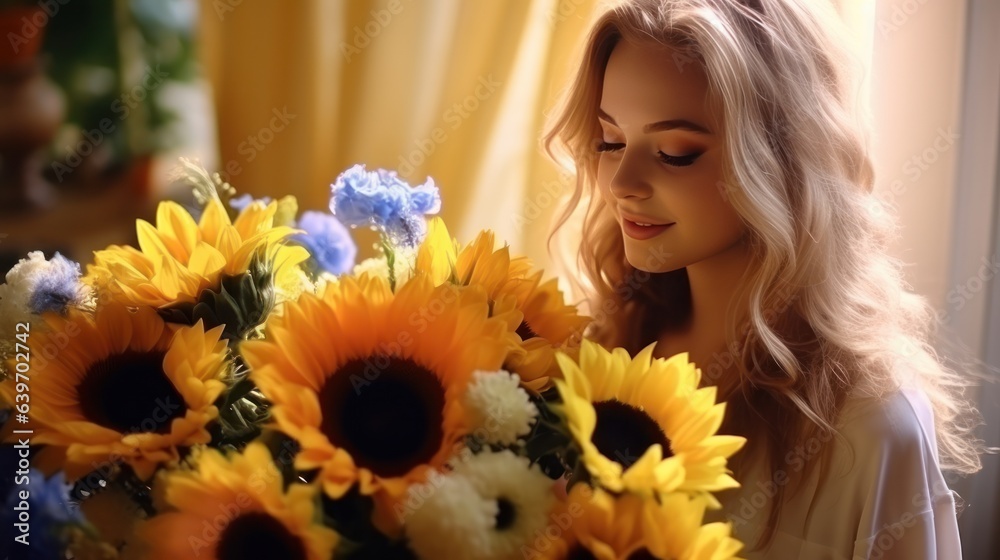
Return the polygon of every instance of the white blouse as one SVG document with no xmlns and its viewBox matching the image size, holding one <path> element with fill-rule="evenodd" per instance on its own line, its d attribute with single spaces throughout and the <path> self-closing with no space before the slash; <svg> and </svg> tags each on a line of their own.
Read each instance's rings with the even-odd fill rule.
<svg viewBox="0 0 1000 560">
<path fill-rule="evenodd" d="M 889 560 L 961 560 L 961 550 L 954 499 L 939 468 L 932 409 L 924 392 L 905 388 L 885 400 L 851 399 L 846 403 L 837 427 L 844 440 L 832 437 L 808 441 L 786 455 L 784 463 L 765 474 L 760 466 L 747 468 L 741 488 L 718 494 L 724 509 L 709 516 L 711 520 L 727 520 L 733 523 L 735 535 L 746 545 L 740 555 L 748 560 L 767 559 L 851 560 L 858 559 Z M 752 549 L 768 517 L 768 509 L 776 486 L 788 484 L 788 474 L 798 472 L 810 461 L 820 461 L 820 450 L 833 445 L 829 473 L 820 485 L 818 464 L 796 493 L 785 505 L 773 540 L 767 550 Z"/>
</svg>

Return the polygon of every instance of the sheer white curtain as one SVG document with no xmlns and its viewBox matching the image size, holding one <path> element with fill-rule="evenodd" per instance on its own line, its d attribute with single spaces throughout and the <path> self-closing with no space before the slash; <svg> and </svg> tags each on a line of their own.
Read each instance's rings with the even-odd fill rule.
<svg viewBox="0 0 1000 560">
<path fill-rule="evenodd" d="M 1000 271 L 1000 122 L 1000 33 L 1000 4 L 993 0 L 968 0 L 966 11 L 965 52 L 963 68 L 961 122 L 954 216 L 954 226 L 948 286 L 954 286 L 955 304 L 965 301 L 967 294 L 972 296 L 968 304 L 952 311 L 952 336 L 972 349 L 974 353 L 995 371 L 1000 370 L 1000 283 L 996 280 Z M 1000 524 L 1000 455 L 984 456 L 984 471 L 957 484 L 956 489 L 969 503 L 969 508 L 960 519 L 965 558 L 996 558 L 1000 552 L 1000 536 L 996 533 Z M 980 433 L 988 445 L 1000 445 L 1000 386 L 994 373 L 992 382 L 984 382 L 977 393 L 979 407 L 985 422 Z M 972 292 L 981 284 L 981 294 Z"/>
</svg>

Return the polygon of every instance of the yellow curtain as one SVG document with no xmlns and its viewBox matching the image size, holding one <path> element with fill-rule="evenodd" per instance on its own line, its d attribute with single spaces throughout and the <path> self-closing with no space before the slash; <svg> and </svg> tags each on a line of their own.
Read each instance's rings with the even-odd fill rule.
<svg viewBox="0 0 1000 560">
<path fill-rule="evenodd" d="M 570 64 L 592 13 L 595 0 L 379 0 L 270 2 L 266 1 L 202 0 L 201 38 L 203 65 L 213 89 L 218 114 L 220 169 L 239 190 L 257 195 L 296 195 L 302 208 L 326 208 L 330 184 L 340 172 L 356 163 L 394 169 L 414 184 L 432 176 L 442 190 L 442 215 L 458 239 L 468 242 L 478 229 L 491 228 L 518 253 L 530 256 L 543 266 L 549 264 L 544 242 L 557 197 L 572 186 L 543 157 L 538 143 L 545 113 L 570 71 Z"/>
</svg>

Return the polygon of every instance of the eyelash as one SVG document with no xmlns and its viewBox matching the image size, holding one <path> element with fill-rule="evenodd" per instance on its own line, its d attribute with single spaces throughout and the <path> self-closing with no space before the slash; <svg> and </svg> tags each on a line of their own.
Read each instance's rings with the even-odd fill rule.
<svg viewBox="0 0 1000 560">
<path fill-rule="evenodd" d="M 659 150 L 658 155 L 660 160 L 665 164 L 677 167 L 682 167 L 692 165 L 701 154 L 695 153 L 683 156 L 672 156 Z M 603 141 L 599 141 L 596 146 L 596 151 L 600 153 L 607 152 L 617 151 L 625 147 L 623 143 L 610 143 Z"/>
</svg>

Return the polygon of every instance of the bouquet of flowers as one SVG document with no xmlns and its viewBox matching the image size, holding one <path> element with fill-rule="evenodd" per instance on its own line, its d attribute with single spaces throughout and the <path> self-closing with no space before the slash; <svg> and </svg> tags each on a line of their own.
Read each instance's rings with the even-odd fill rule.
<svg viewBox="0 0 1000 560">
<path fill-rule="evenodd" d="M 439 217 L 440 195 L 432 180 L 413 188 L 391 172 L 355 166 L 341 174 L 333 185 L 329 212 L 299 212 L 294 198 L 253 200 L 191 162 L 182 162 L 198 203 L 191 210 L 169 201 L 159 204 L 155 224 L 137 221 L 138 247 L 112 246 L 97 252 L 85 269 L 57 254 L 50 259 L 33 252 L 8 273 L 0 294 L 4 381 L 0 383 L 6 438 L 24 459 L 8 495 L 5 526 L 14 528 L 13 552 L 29 547 L 38 558 L 378 559 L 635 558 L 729 559 L 742 548 L 725 523 L 704 523 L 705 510 L 720 506 L 712 492 L 736 486 L 726 460 L 744 444 L 743 438 L 716 434 L 725 412 L 712 387 L 700 388 L 700 371 L 683 355 L 654 360 L 652 345 L 633 357 L 621 348 L 609 351 L 582 337 L 589 320 L 567 303 L 556 282 L 483 231 L 468 245 L 455 241 Z M 357 264 L 351 230 L 359 226 L 378 231 L 381 256 Z"/>
</svg>

